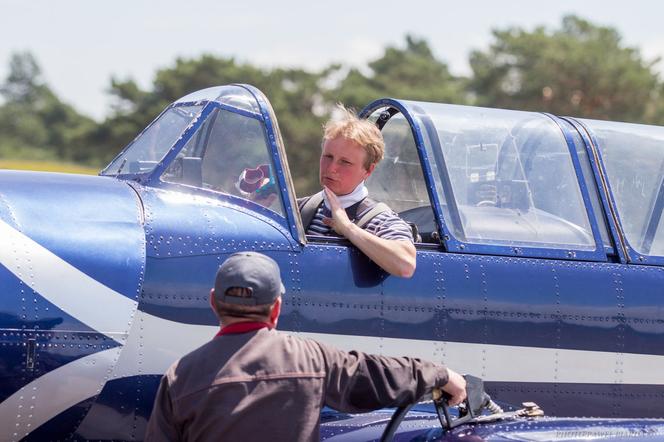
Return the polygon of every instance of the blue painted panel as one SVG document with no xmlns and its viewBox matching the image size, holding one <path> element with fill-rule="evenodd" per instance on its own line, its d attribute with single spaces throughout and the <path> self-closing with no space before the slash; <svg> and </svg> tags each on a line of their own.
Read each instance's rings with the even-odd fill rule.
<svg viewBox="0 0 664 442">
<path fill-rule="evenodd" d="M 286 293 L 279 325 L 284 330 L 353 334 L 376 336 L 380 335 L 381 323 L 381 283 L 388 275 L 372 263 L 356 249 L 334 244 L 318 245 L 307 245 L 290 266 L 290 274 L 285 276 Z"/>
<path fill-rule="evenodd" d="M 113 178 L 37 172 L 0 171 L 0 193 L 5 203 L 10 209 L 14 225 L 18 230 L 89 276 L 129 298 L 137 298 L 144 261 L 145 243 L 138 198 L 129 186 Z"/>
<path fill-rule="evenodd" d="M 128 441 L 143 440 L 161 377 L 156 375 L 143 375 L 117 379 L 107 382 L 82 422 L 75 431 L 75 437 L 81 440 L 99 440 Z"/>
<path fill-rule="evenodd" d="M 48 173 L 3 171 L 0 175 L 1 210 L 3 221 L 74 268 L 125 297 L 136 300 L 139 292 L 144 268 L 145 243 L 141 217 L 140 202 L 135 192 L 123 182 L 110 178 Z M 22 267 L 16 269 L 18 277 L 9 271 L 10 263 L 0 267 L 0 281 L 3 291 L 0 302 L 3 354 L 4 363 L 0 369 L 2 381 L 1 399 L 6 398 L 34 380 L 78 359 L 115 347 L 119 344 L 85 324 L 65 312 L 46 299 L 49 294 L 35 292 L 32 288 L 34 281 L 55 269 L 33 266 L 30 255 L 18 255 Z M 131 316 L 112 318 L 118 329 L 107 329 L 102 332 L 126 332 L 131 322 Z M 88 293 L 71 292 L 64 294 L 74 300 L 71 304 L 85 305 L 89 303 Z M 34 348 L 33 367 L 28 364 L 28 348 Z M 99 383 L 103 382 L 104 374 L 100 374 Z M 104 306 L 88 306 L 97 309 Z"/>
<path fill-rule="evenodd" d="M 0 403 L 4 400 L 32 381 L 52 371 L 80 358 L 115 347 L 119 344 L 104 335 L 94 332 L 52 331 L 16 331 L 3 329 L 0 338 L 0 345 L 2 349 L 2 364 L 0 364 Z M 28 340 L 34 340 L 34 364 L 31 368 L 27 364 L 27 347 Z"/>
<path fill-rule="evenodd" d="M 194 257 L 172 258 L 164 259 L 148 258 L 145 280 L 138 309 L 158 317 L 179 322 L 202 325 L 218 325 L 218 320 L 209 307 L 209 294 L 214 281 L 214 276 L 218 267 L 227 255 L 218 254 Z"/>
<path fill-rule="evenodd" d="M 219 265 L 232 253 L 245 249 L 241 247 L 236 250 L 228 250 L 224 253 L 199 256 L 164 258 L 148 258 L 145 280 L 138 309 L 155 316 L 173 321 L 190 324 L 214 326 L 218 325 L 218 320 L 211 310 L 209 304 L 209 294 L 214 282 L 214 278 Z M 284 284 L 287 290 L 285 300 L 289 299 L 289 295 L 292 291 L 292 285 L 286 274 L 291 254 L 280 251 L 275 252 L 267 250 L 255 249 L 270 256 L 278 262 L 282 268 Z"/>
<path fill-rule="evenodd" d="M 417 258 L 417 270 L 412 279 L 389 277 L 383 283 L 382 311 L 383 327 L 381 336 L 394 337 L 402 335 L 406 330 L 414 336 L 418 336 L 422 339 L 432 341 L 444 341 L 447 336 L 447 325 L 444 320 L 445 316 L 446 297 L 444 271 L 437 259 L 437 253 L 419 251 Z M 443 359 L 442 348 L 439 348 L 440 353 L 430 355 L 431 359 L 439 361 Z"/>
<path fill-rule="evenodd" d="M 640 266 L 627 266 L 627 268 L 621 266 L 621 271 L 616 273 L 615 289 L 614 291 L 618 308 L 617 319 L 620 324 L 616 346 L 618 352 L 631 353 L 643 353 L 662 354 L 661 350 L 664 339 L 664 268 Z M 661 377 L 664 381 L 664 372 Z"/>
<path fill-rule="evenodd" d="M 91 398 L 81 402 L 61 413 L 30 433 L 28 436 L 22 439 L 23 442 L 29 442 L 58 441 L 62 440 L 73 441 L 81 441 L 86 439 L 82 439 L 75 434 L 75 430 L 79 425 L 94 402 L 95 398 Z"/>
<path fill-rule="evenodd" d="M 504 441 L 545 441 L 598 440 L 626 441 L 639 440 L 661 440 L 664 433 L 664 420 L 639 418 L 617 419 L 608 417 L 594 419 L 551 417 L 547 406 L 543 407 L 547 417 L 531 418 L 502 419 L 494 422 L 466 425 L 462 425 L 450 431 L 443 431 L 432 405 L 420 405 L 412 408 L 398 429 L 393 441 Z M 351 414 L 328 412 L 321 421 L 321 439 L 346 440 L 379 440 L 393 409 L 387 409 L 363 414 Z M 601 386 L 591 385 L 581 385 L 579 390 L 590 396 L 602 397 L 608 393 Z M 645 397 L 640 389 L 630 389 L 625 395 L 633 395 L 637 402 Z M 540 384 L 525 386 L 528 391 L 534 391 L 538 388 L 548 390 L 551 386 Z M 562 396 L 559 406 L 564 407 L 568 397 Z M 456 418 L 456 409 L 450 409 L 451 416 Z M 563 388 L 576 388 L 571 385 L 564 385 Z M 627 404 L 633 402 L 628 399 Z"/>
<path fill-rule="evenodd" d="M 332 246 L 333 254 L 326 254 L 323 247 L 310 246 L 302 256 L 291 253 L 258 249 L 275 259 L 282 267 L 282 276 L 286 290 L 282 315 L 279 321 L 280 328 L 290 330 L 312 329 L 334 323 L 335 318 L 343 320 L 351 329 L 343 327 L 349 334 L 352 328 L 362 335 L 367 329 L 361 324 L 372 320 L 367 317 L 376 304 L 380 305 L 380 295 L 369 297 L 369 293 L 377 288 L 387 275 L 355 250 L 351 253 L 348 248 Z M 217 268 L 236 249 L 230 249 L 221 254 L 166 259 L 160 258 L 149 258 L 139 309 L 156 316 L 174 321 L 205 325 L 216 325 L 218 321 L 210 311 L 208 297 Z M 335 264 L 336 253 L 352 254 L 354 263 L 363 263 L 354 270 L 347 264 Z M 356 280 L 356 293 L 349 292 L 345 282 Z M 328 307 L 334 312 L 330 317 L 320 314 L 320 309 Z M 302 263 L 321 265 L 317 273 L 310 273 L 312 269 Z M 355 321 L 347 315 L 359 317 L 360 324 L 352 325 Z M 308 290 L 303 292 L 303 280 Z M 336 326 L 330 325 L 330 330 L 336 330 Z M 362 270 L 372 269 L 372 273 Z M 242 246 L 236 250 L 243 250 Z"/>
<path fill-rule="evenodd" d="M 0 265 L 0 280 L 3 291 L 0 297 L 0 329 L 33 330 L 37 331 L 54 330 L 72 330 L 94 332 L 91 328 L 65 312 L 28 287 L 25 283 L 4 267 Z"/>
<path fill-rule="evenodd" d="M 214 198 L 171 191 L 138 187 L 145 209 L 145 233 L 147 241 L 147 256 L 161 258 L 218 254 L 239 250 L 291 250 L 293 246 L 288 230 L 272 219 L 220 198 Z"/>
<path fill-rule="evenodd" d="M 0 371 L 0 403 L 32 380 L 33 376 L 26 372 L 26 358 L 25 341 L 22 335 L 19 333 L 3 330 L 0 342 L 2 350 L 2 368 Z"/>
<path fill-rule="evenodd" d="M 84 441 L 90 440 L 123 441 L 143 440 L 148 419 L 151 413 L 154 400 L 161 376 L 136 376 L 109 381 L 98 396 L 87 399 L 56 416 L 32 432 L 24 441 L 64 440 Z"/>
<path fill-rule="evenodd" d="M 664 387 L 630 385 L 620 387 L 621 408 L 614 410 L 624 417 L 639 417 L 641 420 L 619 420 L 545 419 L 505 421 L 460 428 L 445 435 L 443 439 L 438 420 L 430 405 L 417 406 L 410 413 L 400 429 L 396 440 L 428 440 L 427 435 L 437 440 L 465 440 L 474 435 L 485 438 L 498 433 L 506 435 L 512 432 L 522 432 L 535 434 L 539 431 L 558 431 L 562 434 L 585 428 L 597 431 L 619 428 L 645 436 L 663 425 L 662 421 L 646 421 L 642 418 L 663 416 Z M 92 406 L 90 400 L 80 403 L 43 425 L 24 440 L 112 440 L 119 441 L 142 440 L 152 408 L 152 401 L 141 400 L 136 393 L 151 397 L 156 393 L 160 376 L 138 376 L 109 382 Z M 616 393 L 616 386 L 595 384 L 485 383 L 488 392 L 505 407 L 505 402 L 514 404 L 518 407 L 523 400 L 535 401 L 543 408 L 548 416 L 564 416 L 571 401 L 589 416 L 597 415 L 596 403 Z M 361 440 L 379 438 L 391 410 L 355 415 L 340 413 L 327 409 L 321 415 L 321 439 L 353 435 Z M 613 410 L 608 403 L 605 416 L 610 417 Z M 80 423 L 81 413 L 89 409 L 85 419 Z M 644 406 L 651 411 L 644 414 Z M 465 435 L 463 439 L 458 438 L 459 434 Z"/>
<path fill-rule="evenodd" d="M 664 386 L 660 385 L 602 384 L 579 384 L 553 383 L 485 382 L 485 388 L 494 400 L 510 403 L 518 406 L 525 401 L 534 401 L 544 410 L 547 416 L 592 416 L 637 418 L 662 418 L 664 414 Z M 603 408 L 597 405 L 603 403 Z"/>
<path fill-rule="evenodd" d="M 219 200 L 179 193 L 175 191 L 159 190 L 138 187 L 144 202 L 146 217 L 146 228 L 148 255 L 143 290 L 140 298 L 139 309 L 156 316 L 174 321 L 204 325 L 213 325 L 219 323 L 209 309 L 208 298 L 218 266 L 233 252 L 246 250 L 260 251 L 275 258 L 285 272 L 290 266 L 287 258 L 293 247 L 288 231 L 272 219 L 253 212 L 224 200 Z"/>
<path fill-rule="evenodd" d="M 107 336 L 97 332 L 60 309 L 29 288 L 21 280 L 0 265 L 0 280 L 3 291 L 0 297 L 0 345 L 2 349 L 2 364 L 0 364 L 0 402 L 5 399 L 36 378 L 75 360 L 119 345 Z M 34 368 L 26 369 L 26 347 L 28 339 L 34 339 L 36 344 L 35 363 Z"/>
<path fill-rule="evenodd" d="M 625 329 L 621 336 L 639 343 L 632 348 L 618 349 L 617 339 L 621 325 L 616 294 L 615 273 L 627 271 L 624 266 L 606 263 L 591 263 L 453 254 L 438 252 L 418 252 L 418 268 L 412 280 L 388 276 L 353 248 L 322 244 L 307 246 L 296 263 L 302 282 L 287 288 L 280 327 L 288 330 L 368 336 L 550 348 L 615 352 L 616 351 L 663 355 L 664 347 L 660 346 L 662 313 L 658 310 L 650 312 L 651 324 L 640 324 L 645 318 L 634 313 L 632 321 L 641 325 Z M 661 286 L 661 269 L 648 268 L 635 277 L 620 283 L 626 297 L 647 293 L 652 303 Z M 356 264 L 350 265 L 350 258 L 355 255 Z"/>
</svg>

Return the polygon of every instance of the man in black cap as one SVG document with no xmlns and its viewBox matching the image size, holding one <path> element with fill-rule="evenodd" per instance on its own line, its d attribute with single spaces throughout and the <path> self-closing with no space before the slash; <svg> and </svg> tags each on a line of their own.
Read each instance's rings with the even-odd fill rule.
<svg viewBox="0 0 664 442">
<path fill-rule="evenodd" d="M 146 440 L 153 441 L 285 440 L 318 440 L 320 410 L 325 405 L 343 412 L 362 412 L 411 403 L 438 387 L 449 394 L 451 405 L 459 404 L 466 396 L 464 378 L 442 365 L 407 357 L 395 358 L 355 352 L 345 352 L 317 342 L 280 333 L 275 330 L 281 307 L 281 297 L 285 292 L 277 263 L 267 256 L 254 252 L 240 252 L 232 255 L 220 266 L 210 297 L 210 305 L 220 320 L 221 328 L 214 339 L 175 362 L 162 378 L 148 426 Z"/>
</svg>

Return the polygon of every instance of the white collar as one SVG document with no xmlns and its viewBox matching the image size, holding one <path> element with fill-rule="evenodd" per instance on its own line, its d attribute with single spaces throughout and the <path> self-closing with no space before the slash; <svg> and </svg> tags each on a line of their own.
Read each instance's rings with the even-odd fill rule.
<svg viewBox="0 0 664 442">
<path fill-rule="evenodd" d="M 365 185 L 363 180 L 351 193 L 345 195 L 337 196 L 340 203 L 341 207 L 345 209 L 357 203 L 368 196 L 368 190 Z M 330 210 L 330 207 L 327 196 L 323 190 L 322 193 L 325 206 Z"/>
</svg>

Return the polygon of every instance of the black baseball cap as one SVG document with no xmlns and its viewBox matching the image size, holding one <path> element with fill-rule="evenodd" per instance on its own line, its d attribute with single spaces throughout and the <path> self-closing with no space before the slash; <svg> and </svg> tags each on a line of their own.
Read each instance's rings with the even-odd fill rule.
<svg viewBox="0 0 664 442">
<path fill-rule="evenodd" d="M 255 252 L 238 252 L 230 256 L 218 269 L 215 281 L 215 297 L 222 302 L 231 304 L 246 305 L 261 305 L 272 304 L 277 298 L 285 293 L 285 288 L 281 280 L 279 266 L 273 259 L 263 254 Z M 226 293 L 232 287 L 246 288 L 250 292 L 249 296 L 233 296 Z"/>
</svg>

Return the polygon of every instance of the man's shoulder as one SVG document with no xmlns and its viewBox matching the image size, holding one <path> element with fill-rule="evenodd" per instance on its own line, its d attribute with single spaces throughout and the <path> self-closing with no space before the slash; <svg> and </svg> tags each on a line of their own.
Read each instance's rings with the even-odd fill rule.
<svg viewBox="0 0 664 442">
<path fill-rule="evenodd" d="M 383 205 L 383 209 L 372 218 L 380 221 L 393 221 L 395 222 L 400 221 L 405 223 L 406 221 L 403 220 L 398 213 L 391 208 L 385 203 L 379 203 Z"/>
<path fill-rule="evenodd" d="M 388 209 L 380 212 L 371 220 L 379 223 L 402 223 L 408 226 L 408 223 L 395 211 L 388 207 Z"/>
<path fill-rule="evenodd" d="M 208 359 L 211 351 L 216 344 L 215 342 L 216 338 L 214 338 L 209 341 L 194 349 L 171 364 L 170 368 L 166 371 L 166 375 L 174 379 L 179 373 L 187 372 L 191 369 L 199 366 L 200 362 Z"/>
<path fill-rule="evenodd" d="M 292 334 L 286 331 L 275 331 L 275 338 L 282 341 L 287 345 L 291 346 L 295 346 L 315 351 L 319 351 L 319 342 L 313 339 L 303 337 Z"/>
</svg>

